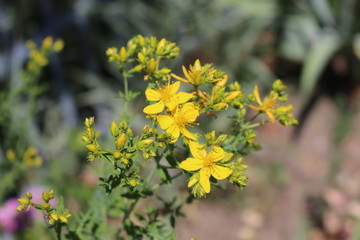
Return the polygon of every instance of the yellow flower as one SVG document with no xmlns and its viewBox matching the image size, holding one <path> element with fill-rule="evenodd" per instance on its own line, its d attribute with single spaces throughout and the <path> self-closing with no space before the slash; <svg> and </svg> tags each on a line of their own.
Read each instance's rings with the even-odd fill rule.
<svg viewBox="0 0 360 240">
<path fill-rule="evenodd" d="M 182 65 L 183 74 L 185 75 L 186 79 L 178 76 L 174 74 L 171 74 L 172 77 L 183 82 L 191 84 L 195 86 L 198 86 L 202 84 L 209 83 L 217 82 L 227 78 L 227 76 L 225 75 L 218 78 L 215 76 L 217 72 L 212 66 L 213 65 L 207 64 L 203 66 L 202 67 L 199 59 L 197 59 L 194 64 L 195 65 L 190 65 L 189 70 L 188 70 L 183 66 Z"/>
<path fill-rule="evenodd" d="M 271 97 L 264 100 L 264 102 L 262 102 L 262 101 L 259 94 L 258 86 L 256 85 L 254 88 L 254 95 L 257 102 L 259 106 L 258 107 L 256 106 L 250 105 L 249 107 L 255 110 L 261 111 L 266 113 L 271 120 L 273 123 L 275 119 L 275 117 L 274 116 L 276 100 L 277 99 L 277 95 Z"/>
<path fill-rule="evenodd" d="M 172 143 L 176 142 L 179 137 L 181 132 L 185 137 L 186 137 L 193 140 L 196 140 L 196 138 L 192 133 L 187 130 L 187 126 L 192 124 L 196 120 L 199 115 L 199 110 L 191 103 L 187 103 L 181 108 L 176 108 L 172 116 L 163 115 L 159 115 L 157 116 L 157 120 L 159 124 L 162 129 L 166 129 L 166 132 L 172 136 L 173 138 L 171 142 Z"/>
<path fill-rule="evenodd" d="M 213 146 L 208 153 L 206 151 L 204 147 L 198 143 L 190 140 L 189 144 L 190 150 L 194 158 L 188 158 L 179 164 L 179 167 L 187 171 L 195 171 L 200 170 L 199 178 L 199 182 L 202 187 L 206 193 L 210 193 L 210 177 L 212 176 L 217 179 L 221 180 L 226 178 L 232 174 L 233 170 L 229 168 L 217 165 L 216 163 L 224 159 L 229 159 L 232 155 L 225 152 L 222 148 L 217 146 Z M 195 183 L 191 182 L 192 186 Z"/>
<path fill-rule="evenodd" d="M 169 108 L 170 111 L 173 111 L 176 106 L 180 104 L 184 103 L 191 99 L 193 96 L 192 94 L 183 92 L 175 93 L 179 90 L 180 86 L 180 82 L 176 82 L 173 84 L 168 84 L 161 87 L 161 88 L 157 90 L 148 88 L 145 92 L 145 93 L 147 100 L 152 101 L 157 101 L 157 103 L 149 105 L 150 106 L 145 107 L 143 111 L 147 114 L 156 114 L 162 112 L 165 106 Z"/>
</svg>

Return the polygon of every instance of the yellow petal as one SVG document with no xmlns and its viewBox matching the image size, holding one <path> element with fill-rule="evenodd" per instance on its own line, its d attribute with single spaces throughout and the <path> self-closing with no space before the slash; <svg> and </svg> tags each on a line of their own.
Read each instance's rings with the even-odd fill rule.
<svg viewBox="0 0 360 240">
<path fill-rule="evenodd" d="M 251 105 L 249 105 L 249 107 L 255 110 L 260 111 L 262 110 L 262 107 L 258 107 Z"/>
<path fill-rule="evenodd" d="M 201 159 L 206 155 L 206 151 L 204 147 L 197 142 L 193 141 L 189 141 L 189 145 L 191 154 L 196 158 Z"/>
<path fill-rule="evenodd" d="M 233 171 L 232 169 L 216 165 L 214 165 L 210 167 L 211 175 L 217 179 L 220 180 L 224 179 L 231 175 Z"/>
<path fill-rule="evenodd" d="M 179 129 L 182 134 L 186 137 L 192 140 L 195 140 L 196 142 L 197 139 L 191 132 L 186 129 L 186 127 L 180 127 Z"/>
<path fill-rule="evenodd" d="M 172 143 L 176 142 L 180 135 L 180 131 L 178 126 L 174 124 L 172 125 L 168 128 L 166 132 L 170 134 L 173 138 L 174 139 L 170 142 Z"/>
<path fill-rule="evenodd" d="M 171 76 L 176 79 L 183 82 L 188 83 L 189 83 L 189 81 L 176 75 L 172 73 L 171 72 Z"/>
<path fill-rule="evenodd" d="M 267 110 L 269 111 L 266 111 L 266 113 L 273 123 L 275 120 L 274 116 L 271 111 Z"/>
<path fill-rule="evenodd" d="M 174 101 L 167 102 L 166 105 L 170 111 L 172 111 L 178 106 L 178 102 L 176 100 L 175 102 L 173 98 L 172 100 Z"/>
<path fill-rule="evenodd" d="M 147 88 L 145 92 L 145 93 L 147 100 L 152 101 L 159 101 L 161 97 L 161 96 L 158 90 Z"/>
<path fill-rule="evenodd" d="M 179 165 L 179 167 L 187 171 L 195 171 L 201 169 L 202 167 L 203 162 L 202 159 L 192 158 L 187 158 L 186 160 L 182 161 Z"/>
<path fill-rule="evenodd" d="M 208 155 L 209 155 L 209 159 L 210 157 L 214 163 L 215 162 L 222 160 L 226 156 L 226 152 L 220 147 L 216 146 L 213 146 L 211 150 Z"/>
<path fill-rule="evenodd" d="M 169 116 L 163 115 L 158 115 L 157 118 L 157 120 L 159 124 L 162 129 L 166 129 L 170 127 L 169 126 L 173 124 L 174 122 L 173 118 Z"/>
<path fill-rule="evenodd" d="M 187 70 L 183 65 L 182 68 L 182 69 L 185 76 L 188 80 L 188 82 L 192 82 L 192 78 L 189 74 Z"/>
<path fill-rule="evenodd" d="M 164 108 L 164 104 L 161 102 L 157 102 L 159 103 L 152 104 L 148 106 L 143 109 L 143 112 L 147 114 L 156 114 L 162 112 L 162 111 Z"/>
<path fill-rule="evenodd" d="M 254 95 L 258 104 L 261 105 L 262 105 L 262 103 L 259 93 L 258 87 L 257 84 L 254 88 Z"/>
<path fill-rule="evenodd" d="M 169 91 L 172 95 L 174 94 L 179 90 L 180 86 L 180 82 L 178 81 L 173 84 L 169 85 Z"/>
<path fill-rule="evenodd" d="M 209 193 L 210 191 L 210 181 L 209 179 L 211 175 L 210 170 L 209 168 L 202 168 L 200 171 L 200 181 L 199 179 L 200 184 L 206 193 Z"/>
<path fill-rule="evenodd" d="M 185 120 L 186 122 L 190 123 L 195 121 L 199 115 L 199 112 L 197 108 L 191 103 L 186 103 L 180 111 L 180 113 Z"/>
<path fill-rule="evenodd" d="M 180 92 L 176 94 L 176 96 L 178 99 L 179 104 L 185 103 L 186 102 L 190 100 L 193 96 L 191 93 Z"/>
</svg>

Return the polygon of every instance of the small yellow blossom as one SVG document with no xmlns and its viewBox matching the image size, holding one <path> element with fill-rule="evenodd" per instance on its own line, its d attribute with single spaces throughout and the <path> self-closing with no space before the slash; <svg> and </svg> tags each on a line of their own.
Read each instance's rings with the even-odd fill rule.
<svg viewBox="0 0 360 240">
<path fill-rule="evenodd" d="M 220 78 L 216 78 L 215 75 L 217 72 L 216 70 L 212 68 L 209 64 L 203 66 L 202 67 L 199 59 L 197 59 L 194 64 L 195 65 L 190 65 L 189 70 L 188 70 L 183 66 L 182 65 L 183 74 L 185 75 L 186 79 L 178 76 L 174 74 L 171 74 L 172 77 L 178 80 L 197 86 L 207 83 L 212 83 L 227 79 L 226 75 Z"/>
<path fill-rule="evenodd" d="M 172 143 L 176 142 L 179 137 L 181 132 L 185 137 L 186 137 L 193 140 L 196 140 L 196 138 L 192 133 L 188 131 L 186 127 L 191 124 L 195 122 L 195 121 L 199 115 L 199 110 L 191 103 L 187 103 L 181 108 L 176 108 L 172 116 L 162 115 L 158 115 L 156 120 L 160 123 L 159 124 L 162 129 L 166 129 L 166 132 L 171 135 L 174 139 L 170 142 Z"/>
<path fill-rule="evenodd" d="M 259 94 L 258 86 L 256 85 L 254 88 L 254 95 L 257 102 L 259 106 L 255 106 L 251 105 L 249 107 L 255 110 L 261 111 L 266 113 L 271 120 L 273 123 L 275 119 L 275 117 L 274 116 L 276 100 L 277 99 L 277 95 L 271 97 L 264 100 L 264 102 L 262 102 L 262 101 Z"/>
<path fill-rule="evenodd" d="M 157 90 L 148 88 L 145 92 L 145 93 L 147 100 L 152 101 L 157 101 L 157 103 L 149 105 L 150 106 L 145 107 L 143 111 L 147 114 L 156 114 L 162 112 L 165 106 L 171 111 L 180 104 L 182 104 L 190 100 L 193 96 L 192 94 L 183 92 L 175 93 L 179 90 L 180 86 L 180 82 L 176 82 L 173 84 L 168 84 L 163 86 Z"/>
<path fill-rule="evenodd" d="M 217 146 L 213 146 L 208 153 L 206 151 L 204 147 L 198 143 L 190 140 L 189 144 L 190 150 L 194 158 L 188 158 L 179 164 L 179 167 L 187 171 L 195 171 L 200 170 L 199 178 L 199 182 L 202 187 L 206 193 L 210 193 L 210 177 L 212 176 L 217 179 L 220 180 L 224 179 L 228 177 L 232 174 L 233 170 L 229 168 L 218 165 L 215 163 L 225 159 L 229 160 L 232 155 L 225 152 L 222 148 Z M 193 185 L 196 178 L 191 180 L 188 185 Z"/>
</svg>

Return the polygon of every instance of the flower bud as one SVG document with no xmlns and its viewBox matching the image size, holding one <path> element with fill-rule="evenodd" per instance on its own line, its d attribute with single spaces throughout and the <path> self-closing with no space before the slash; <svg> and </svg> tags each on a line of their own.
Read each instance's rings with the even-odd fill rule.
<svg viewBox="0 0 360 240">
<path fill-rule="evenodd" d="M 117 160 L 120 159 L 121 155 L 121 153 L 117 151 L 113 153 L 114 160 L 115 159 Z"/>
<path fill-rule="evenodd" d="M 64 41 L 60 39 L 59 39 L 57 40 L 56 40 L 53 46 L 54 51 L 56 52 L 60 52 L 64 47 Z"/>
<path fill-rule="evenodd" d="M 138 181 L 136 179 L 132 179 L 129 181 L 129 185 L 132 187 L 134 187 L 138 185 Z"/>
<path fill-rule="evenodd" d="M 140 149 L 142 149 L 147 147 L 155 140 L 151 139 L 144 139 L 146 140 L 142 140 L 138 142 L 137 142 L 136 146 Z"/>
<path fill-rule="evenodd" d="M 117 137 L 119 134 L 119 128 L 115 122 L 113 120 L 110 126 L 110 130 L 111 134 L 113 137 Z"/>
<path fill-rule="evenodd" d="M 98 150 L 97 146 L 94 144 L 87 144 L 86 147 L 88 151 L 93 152 L 97 152 Z"/>
<path fill-rule="evenodd" d="M 50 214 L 50 218 L 56 221 L 60 219 L 59 218 L 58 214 L 53 212 L 53 213 Z"/>
<path fill-rule="evenodd" d="M 126 129 L 126 134 L 130 137 L 134 136 L 133 135 L 133 133 L 131 129 L 129 128 Z"/>
<path fill-rule="evenodd" d="M 50 199 L 50 197 L 48 193 L 47 192 L 43 192 L 42 195 L 42 200 L 46 202 L 48 202 Z"/>
<path fill-rule="evenodd" d="M 220 146 L 221 146 L 221 145 L 223 142 L 227 137 L 227 135 L 225 134 L 221 134 L 216 140 L 215 145 Z"/>
<path fill-rule="evenodd" d="M 44 48 L 49 49 L 53 43 L 53 38 L 50 36 L 47 37 L 43 40 L 42 45 Z"/>
<path fill-rule="evenodd" d="M 157 65 L 155 59 L 153 58 L 151 58 L 148 63 L 147 66 L 148 72 L 151 73 L 155 72 L 156 70 Z"/>
<path fill-rule="evenodd" d="M 87 128 L 91 128 L 94 123 L 94 117 L 89 117 L 91 118 L 86 118 L 84 124 Z"/>
<path fill-rule="evenodd" d="M 191 187 L 199 181 L 199 173 L 196 173 L 192 175 L 188 182 L 188 186 L 189 188 Z"/>
<path fill-rule="evenodd" d="M 138 56 L 138 61 L 143 64 L 145 64 L 146 60 L 145 56 L 141 53 L 139 51 Z"/>
<path fill-rule="evenodd" d="M 216 111 L 219 111 L 224 110 L 228 108 L 228 104 L 226 103 L 220 102 L 222 103 L 218 103 L 212 106 L 212 109 Z"/>
<path fill-rule="evenodd" d="M 27 197 L 30 201 L 32 198 L 32 194 L 30 192 L 26 192 L 25 197 L 26 195 L 26 199 Z"/>
<path fill-rule="evenodd" d="M 119 57 L 120 55 L 120 60 L 121 62 L 125 62 L 127 59 L 127 55 L 125 47 L 121 47 Z"/>
<path fill-rule="evenodd" d="M 116 149 L 121 149 L 121 148 L 125 143 L 127 139 L 127 138 L 125 133 L 123 133 L 117 138 L 116 143 Z"/>
<path fill-rule="evenodd" d="M 164 39 L 163 37 L 159 42 L 157 46 L 156 53 L 154 54 L 158 55 L 162 55 L 164 52 L 166 41 L 165 37 Z"/>
<path fill-rule="evenodd" d="M 229 92 L 231 93 L 226 97 L 225 98 L 226 101 L 230 101 L 237 97 L 241 94 L 241 91 L 231 91 L 233 92 Z"/>
<path fill-rule="evenodd" d="M 48 193 L 49 193 L 50 200 L 51 199 L 55 198 L 54 197 L 54 190 L 52 189 L 50 189 Z"/>
<path fill-rule="evenodd" d="M 128 124 L 127 121 L 123 120 L 119 123 L 119 128 L 122 130 L 124 130 L 128 128 Z"/>
<path fill-rule="evenodd" d="M 92 141 L 86 136 L 82 136 L 82 141 L 86 143 L 89 143 L 89 145 Z"/>
<path fill-rule="evenodd" d="M 43 209 L 45 210 L 49 210 L 50 208 L 50 204 L 48 203 L 44 203 L 42 206 Z"/>
</svg>

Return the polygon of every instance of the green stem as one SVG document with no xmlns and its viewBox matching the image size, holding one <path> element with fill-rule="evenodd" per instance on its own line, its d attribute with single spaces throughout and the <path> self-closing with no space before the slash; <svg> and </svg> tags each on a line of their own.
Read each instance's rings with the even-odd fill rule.
<svg viewBox="0 0 360 240">
<path fill-rule="evenodd" d="M 124 111 L 125 113 L 124 114 L 127 119 L 129 115 L 128 110 L 129 94 L 128 88 L 128 84 L 127 73 L 125 72 L 123 73 L 124 87 L 125 102 Z"/>
<path fill-rule="evenodd" d="M 57 239 L 60 240 L 61 240 L 61 227 L 62 229 L 61 223 L 57 223 L 55 228 L 56 230 Z"/>
<path fill-rule="evenodd" d="M 248 121 L 250 122 L 254 121 L 257 117 L 258 116 L 259 116 L 261 112 L 259 111 Z"/>
</svg>

